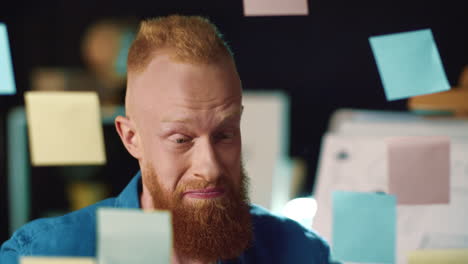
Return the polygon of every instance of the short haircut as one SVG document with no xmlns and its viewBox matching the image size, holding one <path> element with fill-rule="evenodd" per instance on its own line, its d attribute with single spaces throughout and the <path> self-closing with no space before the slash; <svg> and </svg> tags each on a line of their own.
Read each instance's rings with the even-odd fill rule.
<svg viewBox="0 0 468 264">
<path fill-rule="evenodd" d="M 207 64 L 216 62 L 223 58 L 232 58 L 232 53 L 230 49 L 219 32 L 215 25 L 205 18 L 197 16 L 189 16 L 171 15 L 171 16 L 149 19 L 141 22 L 138 33 L 130 48 L 128 56 L 127 65 L 128 73 L 138 73 L 143 71 L 158 51 L 162 51 L 166 50 L 170 52 L 171 59 L 182 62 Z"/>
</svg>

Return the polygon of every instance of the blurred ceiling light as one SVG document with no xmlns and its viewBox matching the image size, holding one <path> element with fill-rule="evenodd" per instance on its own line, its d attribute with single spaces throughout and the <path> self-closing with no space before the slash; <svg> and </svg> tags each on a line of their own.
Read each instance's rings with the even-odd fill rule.
<svg viewBox="0 0 468 264">
<path fill-rule="evenodd" d="M 317 204 L 316 200 L 312 197 L 304 197 L 300 198 L 297 198 L 290 201 L 285 205 L 282 211 L 282 215 L 296 221 L 305 227 L 311 229 L 314 217 L 317 211 Z"/>
</svg>

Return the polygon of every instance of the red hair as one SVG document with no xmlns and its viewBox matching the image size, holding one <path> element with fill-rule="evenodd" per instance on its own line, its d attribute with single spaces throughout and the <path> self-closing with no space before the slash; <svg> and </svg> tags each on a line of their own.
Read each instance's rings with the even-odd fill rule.
<svg viewBox="0 0 468 264">
<path fill-rule="evenodd" d="M 188 16 L 172 15 L 165 17 L 150 19 L 142 21 L 137 35 L 129 50 L 127 65 L 128 73 L 143 71 L 158 51 L 169 50 L 172 59 L 182 62 L 195 63 L 211 63 L 219 61 L 222 58 L 232 58 L 232 53 L 230 49 L 223 39 L 215 25 L 211 23 L 208 19 L 197 16 Z"/>
</svg>

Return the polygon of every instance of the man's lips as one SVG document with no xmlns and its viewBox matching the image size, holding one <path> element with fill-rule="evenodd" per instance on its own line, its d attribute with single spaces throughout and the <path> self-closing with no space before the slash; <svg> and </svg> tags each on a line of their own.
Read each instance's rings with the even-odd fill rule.
<svg viewBox="0 0 468 264">
<path fill-rule="evenodd" d="M 189 190 L 185 192 L 184 191 L 184 196 L 191 197 L 189 198 L 205 199 L 216 198 L 222 196 L 224 193 L 225 192 L 223 188 L 219 187 L 213 187 L 215 188 L 210 188 L 193 190 Z"/>
</svg>

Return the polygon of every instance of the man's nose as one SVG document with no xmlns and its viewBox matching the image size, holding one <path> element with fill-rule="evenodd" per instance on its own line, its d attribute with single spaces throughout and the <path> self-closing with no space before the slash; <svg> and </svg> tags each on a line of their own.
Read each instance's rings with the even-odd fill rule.
<svg viewBox="0 0 468 264">
<path fill-rule="evenodd" d="M 194 164 L 194 173 L 196 177 L 202 178 L 207 182 L 216 182 L 222 173 L 221 165 L 214 145 L 210 139 L 200 139 L 197 147 L 194 153 L 194 158 L 193 156 Z"/>
</svg>

